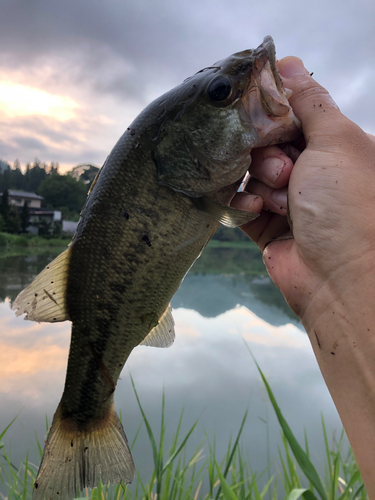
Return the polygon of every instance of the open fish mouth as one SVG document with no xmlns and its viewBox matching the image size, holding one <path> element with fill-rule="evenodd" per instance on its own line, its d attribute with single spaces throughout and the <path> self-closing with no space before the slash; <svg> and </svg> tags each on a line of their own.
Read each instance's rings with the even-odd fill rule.
<svg viewBox="0 0 375 500">
<path fill-rule="evenodd" d="M 253 52 L 254 60 L 254 64 L 252 69 L 251 80 L 247 93 L 243 97 L 243 101 L 246 112 L 251 122 L 259 137 L 259 142 L 253 147 L 258 147 L 267 144 L 273 144 L 286 142 L 297 139 L 301 134 L 301 123 L 294 114 L 288 100 L 292 93 L 289 89 L 284 88 L 281 78 L 277 69 L 275 47 L 272 37 L 269 36 L 264 38 L 263 43 Z"/>
</svg>

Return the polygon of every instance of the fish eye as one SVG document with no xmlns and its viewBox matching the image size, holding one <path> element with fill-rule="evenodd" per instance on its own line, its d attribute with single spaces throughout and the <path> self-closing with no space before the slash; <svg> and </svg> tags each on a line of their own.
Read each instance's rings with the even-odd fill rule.
<svg viewBox="0 0 375 500">
<path fill-rule="evenodd" d="M 208 94 L 211 101 L 217 102 L 222 101 L 228 98 L 232 91 L 232 87 L 231 82 L 228 77 L 224 76 L 219 76 L 213 80 L 209 85 L 208 90 Z"/>
</svg>

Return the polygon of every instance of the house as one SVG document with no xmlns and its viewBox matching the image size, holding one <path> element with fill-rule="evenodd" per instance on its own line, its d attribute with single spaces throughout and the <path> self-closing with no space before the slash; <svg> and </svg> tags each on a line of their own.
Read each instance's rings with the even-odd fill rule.
<svg viewBox="0 0 375 500">
<path fill-rule="evenodd" d="M 29 209 L 34 208 L 41 208 L 41 204 L 43 197 L 31 192 L 19 191 L 8 189 L 9 196 L 9 200 L 10 204 L 19 207 L 23 207 L 24 203 L 28 205 Z"/>
<path fill-rule="evenodd" d="M 61 217 L 61 211 L 53 210 L 41 207 L 41 204 L 43 197 L 31 192 L 13 190 L 9 189 L 8 192 L 10 205 L 16 206 L 20 214 L 25 203 L 26 203 L 29 209 L 30 220 L 30 224 L 27 228 L 27 233 L 38 234 L 39 227 L 43 224 L 45 227 L 50 228 L 51 232 L 56 224 L 62 224 Z M 1 192 L 0 196 L 2 196 Z"/>
<path fill-rule="evenodd" d="M 46 223 L 46 227 L 50 227 L 50 232 L 52 233 L 54 226 L 58 224 L 60 225 L 62 224 L 61 215 L 61 211 L 57 211 L 44 208 L 29 208 L 30 220 L 30 224 L 27 228 L 27 233 L 38 234 L 39 228 L 41 224 Z"/>
<path fill-rule="evenodd" d="M 62 223 L 62 230 L 63 234 L 73 236 L 76 231 L 78 224 L 78 222 L 73 221 L 63 220 Z"/>
</svg>

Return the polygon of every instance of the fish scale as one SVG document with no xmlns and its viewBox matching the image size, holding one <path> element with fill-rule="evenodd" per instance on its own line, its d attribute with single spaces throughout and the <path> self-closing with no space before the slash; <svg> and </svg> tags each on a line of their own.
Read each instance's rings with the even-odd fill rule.
<svg viewBox="0 0 375 500">
<path fill-rule="evenodd" d="M 13 306 L 18 315 L 26 313 L 25 319 L 54 322 L 68 320 L 72 321 L 72 333 L 64 391 L 47 438 L 40 468 L 34 486 L 33 500 L 56 499 L 71 500 L 84 488 L 97 486 L 100 477 L 102 483 L 132 482 L 134 467 L 126 436 L 114 408 L 114 392 L 121 371 L 132 350 L 139 344 L 160 347 L 169 347 L 174 341 L 174 323 L 169 303 L 189 269 L 207 244 L 220 222 L 233 227 L 249 222 L 259 215 L 234 209 L 228 206 L 249 167 L 252 148 L 294 139 L 300 135 L 299 124 L 290 107 L 276 68 L 275 51 L 272 39 L 268 36 L 257 49 L 240 52 L 197 73 L 149 105 L 126 130 L 113 149 L 90 189 L 76 232 L 69 248 L 53 261 L 17 298 Z"/>
</svg>

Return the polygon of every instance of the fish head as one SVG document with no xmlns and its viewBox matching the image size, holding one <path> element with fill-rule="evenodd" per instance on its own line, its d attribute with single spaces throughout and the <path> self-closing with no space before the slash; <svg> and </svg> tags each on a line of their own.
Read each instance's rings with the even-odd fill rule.
<svg viewBox="0 0 375 500">
<path fill-rule="evenodd" d="M 239 52 L 200 71 L 186 80 L 183 84 L 162 97 L 163 109 L 163 118 L 160 123 L 157 135 L 158 143 L 154 156 L 157 165 L 159 182 L 193 197 L 197 197 L 214 192 L 239 181 L 245 176 L 251 162 L 250 152 L 253 148 L 291 141 L 301 136 L 300 124 L 288 102 L 288 92 L 284 87 L 276 66 L 275 46 L 271 37 L 266 37 L 261 45 L 256 49 Z"/>
</svg>

